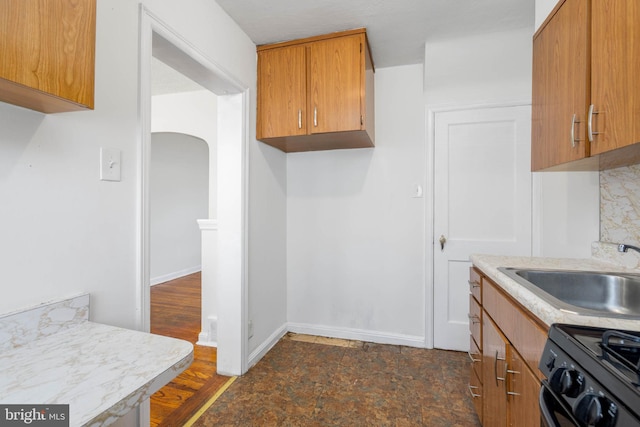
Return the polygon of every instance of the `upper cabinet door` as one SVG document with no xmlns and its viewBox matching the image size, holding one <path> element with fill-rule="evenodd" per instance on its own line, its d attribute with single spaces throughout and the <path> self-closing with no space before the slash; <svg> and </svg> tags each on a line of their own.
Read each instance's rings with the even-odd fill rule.
<svg viewBox="0 0 640 427">
<path fill-rule="evenodd" d="M 257 139 L 307 134 L 306 74 L 305 46 L 290 46 L 259 51 L 258 56 L 258 110 Z"/>
<path fill-rule="evenodd" d="M 592 0 L 592 59 L 591 64 L 592 76 L 591 95 L 594 113 L 592 121 L 593 140 L 591 144 L 591 154 L 598 154 L 640 142 L 640 84 L 638 84 L 638 74 L 640 70 L 640 2 L 636 0 Z"/>
<path fill-rule="evenodd" d="M 588 101 L 588 13 L 587 2 L 583 0 L 567 0 L 536 35 L 533 44 L 532 142 L 532 171 L 584 158 L 589 155 L 586 131 L 586 116 Z"/>
<path fill-rule="evenodd" d="M 310 109 L 311 133 L 320 133 L 344 131 L 361 130 L 363 85 L 364 79 L 364 35 L 355 35 L 354 36 L 333 38 L 316 42 L 310 46 L 310 57 L 311 105 Z"/>
<path fill-rule="evenodd" d="M 46 113 L 91 109 L 94 107 L 95 31 L 96 13 L 96 0 L 1 0 L 0 5 L 0 101 L 6 102 Z"/>
</svg>

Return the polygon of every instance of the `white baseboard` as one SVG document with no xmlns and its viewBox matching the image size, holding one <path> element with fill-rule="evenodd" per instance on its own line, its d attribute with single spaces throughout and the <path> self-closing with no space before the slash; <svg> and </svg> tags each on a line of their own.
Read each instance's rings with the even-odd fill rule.
<svg viewBox="0 0 640 427">
<path fill-rule="evenodd" d="M 391 334 L 374 331 L 345 328 L 339 328 L 309 324 L 293 323 L 287 323 L 278 329 L 270 336 L 249 355 L 248 366 L 250 368 L 260 361 L 273 346 L 288 332 L 343 339 L 355 340 L 380 344 L 401 345 L 409 347 L 423 348 L 427 348 L 425 337 L 399 334 Z"/>
<path fill-rule="evenodd" d="M 260 359 L 262 359 L 267 352 L 276 345 L 279 340 L 288 332 L 286 323 L 279 328 L 252 352 L 249 356 L 248 364 L 248 368 L 250 368 L 256 364 Z"/>
<path fill-rule="evenodd" d="M 193 267 L 174 272 L 152 278 L 150 280 L 150 285 L 152 286 L 172 280 L 192 274 L 201 271 L 202 268 L 201 265 L 198 265 Z"/>
<path fill-rule="evenodd" d="M 208 340 L 208 336 L 209 334 L 205 332 L 201 332 L 198 337 L 198 341 L 195 344 L 209 347 L 213 347 L 217 348 L 217 341 L 212 341 Z"/>
<path fill-rule="evenodd" d="M 354 340 L 383 344 L 400 345 L 411 347 L 426 348 L 425 336 L 416 336 L 400 334 L 392 334 L 375 331 L 346 328 L 339 328 L 326 326 L 296 323 L 288 323 L 287 327 L 290 332 L 320 336 L 332 338 L 336 338 Z"/>
</svg>

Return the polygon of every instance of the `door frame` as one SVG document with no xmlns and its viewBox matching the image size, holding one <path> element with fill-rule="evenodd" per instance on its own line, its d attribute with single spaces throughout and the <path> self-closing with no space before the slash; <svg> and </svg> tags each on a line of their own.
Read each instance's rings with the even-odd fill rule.
<svg viewBox="0 0 640 427">
<path fill-rule="evenodd" d="M 229 106 L 225 113 L 233 116 L 232 124 L 220 123 L 218 132 L 228 136 L 218 141 L 218 165 L 223 161 L 226 166 L 222 172 L 218 167 L 218 214 L 220 237 L 224 246 L 232 249 L 225 252 L 222 262 L 225 271 L 218 271 L 216 276 L 223 275 L 225 285 L 218 284 L 218 299 L 225 299 L 224 313 L 219 313 L 218 328 L 218 366 L 221 373 L 235 375 L 245 373 L 248 367 L 248 336 L 247 332 L 248 294 L 247 272 L 248 266 L 248 140 L 250 133 L 250 88 L 219 65 L 213 62 L 144 6 L 140 4 L 139 11 L 140 29 L 138 131 L 136 242 L 136 329 L 148 332 L 150 327 L 150 315 L 149 176 L 151 127 L 151 60 L 154 50 L 154 43 L 162 45 L 164 58 L 185 67 L 181 72 L 219 96 L 219 103 Z"/>
<path fill-rule="evenodd" d="M 425 211 L 425 272 L 425 323 L 425 348 L 434 349 L 434 330 L 435 326 L 434 313 L 434 274 L 435 270 L 434 247 L 435 240 L 434 231 L 435 207 L 435 120 L 436 114 L 441 113 L 477 109 L 527 106 L 531 106 L 531 99 L 527 100 L 518 100 L 507 102 L 470 104 L 425 105 L 427 133 L 426 164 L 427 169 L 426 178 L 426 185 L 427 193 Z"/>
</svg>

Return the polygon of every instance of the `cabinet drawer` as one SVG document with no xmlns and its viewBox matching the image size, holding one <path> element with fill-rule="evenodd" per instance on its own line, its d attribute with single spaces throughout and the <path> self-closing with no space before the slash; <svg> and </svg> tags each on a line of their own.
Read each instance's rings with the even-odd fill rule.
<svg viewBox="0 0 640 427">
<path fill-rule="evenodd" d="M 469 357 L 472 368 L 480 380 L 482 377 L 482 354 L 477 344 L 471 335 L 470 338 L 470 344 Z"/>
<path fill-rule="evenodd" d="M 548 327 L 543 328 L 542 322 L 534 318 L 518 306 L 516 301 L 507 296 L 489 279 L 483 276 L 483 307 L 485 311 L 499 327 L 505 336 L 509 340 L 522 356 L 526 363 L 538 376 L 542 375 L 537 368 L 547 339 Z"/>
<path fill-rule="evenodd" d="M 469 297 L 469 327 L 472 338 L 476 342 L 478 349 L 482 350 L 482 311 L 481 307 L 471 294 Z"/>
<path fill-rule="evenodd" d="M 483 386 L 479 379 L 479 377 L 474 370 L 472 365 L 469 374 L 469 378 L 468 391 L 470 395 L 480 422 L 482 423 L 483 407 Z"/>
<path fill-rule="evenodd" d="M 480 273 L 473 267 L 470 267 L 470 277 L 469 282 L 470 292 L 480 304 L 482 304 L 481 277 Z"/>
</svg>

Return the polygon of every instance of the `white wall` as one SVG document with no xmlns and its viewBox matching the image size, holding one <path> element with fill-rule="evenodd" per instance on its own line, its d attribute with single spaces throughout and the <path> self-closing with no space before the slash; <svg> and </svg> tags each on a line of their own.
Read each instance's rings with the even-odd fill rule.
<svg viewBox="0 0 640 427">
<path fill-rule="evenodd" d="M 560 0 L 535 0 L 535 29 L 537 30 L 540 26 L 546 19 L 549 14 Z"/>
<path fill-rule="evenodd" d="M 375 148 L 288 154 L 287 164 L 287 247 L 288 319 L 293 330 L 325 335 L 422 346 L 424 339 L 424 233 L 425 211 L 423 198 L 412 198 L 413 185 L 425 183 L 425 142 L 424 105 L 422 99 L 423 70 L 421 65 L 377 69 L 375 75 L 376 135 Z"/>
<path fill-rule="evenodd" d="M 217 96 L 208 90 L 186 92 L 152 96 L 152 103 L 151 132 L 178 132 L 194 136 L 203 139 L 209 145 L 209 212 L 205 218 L 217 218 L 217 212 L 217 115 Z"/>
<path fill-rule="evenodd" d="M 205 140 L 181 133 L 161 132 L 152 134 L 151 143 L 150 184 L 149 200 L 150 210 L 150 269 L 151 285 L 157 284 L 199 271 L 202 263 L 201 254 L 201 231 L 196 220 L 206 218 L 208 214 L 209 164 L 209 148 Z"/>
<path fill-rule="evenodd" d="M 136 218 L 138 214 L 137 177 L 139 138 L 138 110 L 139 2 L 128 0 L 99 0 L 97 13 L 96 86 L 95 110 L 46 116 L 6 104 L 0 104 L 0 240 L 0 268 L 6 296 L 0 300 L 0 313 L 82 292 L 91 292 L 91 320 L 132 328 L 137 326 Z M 256 65 L 255 45 L 213 0 L 190 0 L 171 2 L 164 0 L 143 0 L 144 4 L 159 18 L 204 55 L 249 88 L 252 95 L 247 111 L 252 111 L 247 128 L 249 143 L 249 230 L 260 230 L 250 235 L 248 247 L 251 256 L 248 274 L 250 293 L 257 286 L 277 303 L 273 306 L 262 306 L 250 315 L 266 330 L 256 329 L 256 340 L 265 339 L 284 321 L 285 233 L 285 157 L 283 153 L 264 149 L 254 142 Z M 99 150 L 101 146 L 122 150 L 122 182 L 99 182 Z M 268 265 L 259 258 L 267 248 Z"/>
<path fill-rule="evenodd" d="M 531 75 L 532 71 L 531 54 L 531 43 L 532 29 L 522 29 L 516 31 L 463 38 L 437 41 L 427 41 L 425 45 L 425 102 L 429 108 L 438 107 L 510 102 L 531 99 Z"/>
<path fill-rule="evenodd" d="M 0 158 L 6 159 L 0 177 L 0 236 L 0 269 L 7 296 L 0 301 L 0 313 L 82 292 L 91 292 L 91 319 L 116 325 L 132 327 L 136 325 L 135 288 L 136 182 L 137 100 L 137 65 L 138 15 L 135 1 L 98 1 L 97 32 L 95 110 L 45 116 L 5 104 L 0 104 Z M 99 182 L 99 150 L 101 146 L 122 150 L 122 182 Z"/>
</svg>

